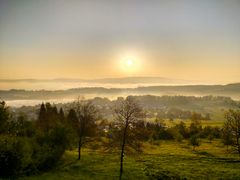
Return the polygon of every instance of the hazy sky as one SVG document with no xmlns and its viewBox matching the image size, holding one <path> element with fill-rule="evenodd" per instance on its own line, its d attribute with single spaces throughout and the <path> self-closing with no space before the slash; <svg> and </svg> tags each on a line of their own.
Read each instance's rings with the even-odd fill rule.
<svg viewBox="0 0 240 180">
<path fill-rule="evenodd" d="M 0 78 L 93 78 L 135 76 L 158 76 L 183 79 L 224 82 L 231 82 L 240 81 L 240 1 L 224 0 L 161 0 L 53 0 L 0 0 Z M 130 64 L 122 64 L 126 59 L 131 60 Z"/>
</svg>

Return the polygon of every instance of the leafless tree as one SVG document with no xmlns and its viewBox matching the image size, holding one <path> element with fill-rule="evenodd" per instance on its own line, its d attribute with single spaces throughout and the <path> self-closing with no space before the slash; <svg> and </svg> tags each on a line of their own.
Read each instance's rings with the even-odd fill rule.
<svg viewBox="0 0 240 180">
<path fill-rule="evenodd" d="M 94 136 L 96 132 L 96 120 L 98 120 L 99 116 L 99 112 L 95 106 L 89 101 L 87 101 L 83 99 L 78 98 L 74 103 L 74 109 L 76 113 L 77 119 L 76 124 L 74 125 L 78 135 L 78 158 L 80 161 L 81 157 L 81 150 L 83 145 L 91 141 Z"/>
<path fill-rule="evenodd" d="M 120 100 L 122 101 L 118 102 L 115 108 L 115 121 L 114 125 L 118 132 L 114 139 L 115 142 L 119 142 L 120 152 L 120 174 L 119 179 L 123 178 L 122 177 L 123 169 L 123 163 L 124 153 L 127 146 L 129 146 L 135 150 L 139 150 L 140 149 L 140 145 L 141 135 L 140 129 L 137 128 L 140 121 L 141 123 L 144 117 L 145 117 L 142 109 L 138 103 L 133 99 L 134 98 L 130 96 L 125 99 L 126 100 Z"/>
</svg>

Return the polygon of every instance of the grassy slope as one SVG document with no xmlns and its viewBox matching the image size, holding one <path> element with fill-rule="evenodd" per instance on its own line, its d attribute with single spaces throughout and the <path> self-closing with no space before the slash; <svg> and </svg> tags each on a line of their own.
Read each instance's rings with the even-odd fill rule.
<svg viewBox="0 0 240 180">
<path fill-rule="evenodd" d="M 124 172 L 123 179 L 148 179 L 151 174 L 153 180 L 159 172 L 164 172 L 168 174 L 175 174 L 179 175 L 183 178 L 192 179 L 240 179 L 240 159 L 237 155 L 227 154 L 226 149 L 219 141 L 214 141 L 211 143 L 205 140 L 201 142 L 201 146 L 197 148 L 197 151 L 193 151 L 192 148 L 188 146 L 187 142 L 179 143 L 167 141 L 162 141 L 155 145 L 145 144 L 144 153 L 139 155 L 126 155 L 124 162 Z M 48 179 L 52 180 L 67 179 L 85 179 L 83 180 L 92 179 L 118 179 L 119 165 L 119 158 L 118 154 L 111 154 L 99 152 L 92 152 L 84 149 L 81 161 L 76 160 L 77 156 L 77 151 L 70 151 L 66 152 L 63 160 L 57 168 L 37 176 L 25 177 L 22 179 L 30 179 L 37 180 Z"/>
</svg>

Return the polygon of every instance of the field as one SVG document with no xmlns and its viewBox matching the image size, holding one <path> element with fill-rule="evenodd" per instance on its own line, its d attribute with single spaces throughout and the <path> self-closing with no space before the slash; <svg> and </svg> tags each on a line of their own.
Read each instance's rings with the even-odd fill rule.
<svg viewBox="0 0 240 180">
<path fill-rule="evenodd" d="M 214 120 L 202 120 L 200 121 L 202 126 L 203 127 L 208 126 L 217 127 L 215 126 L 220 127 L 222 127 L 223 126 L 225 121 L 218 120 L 220 121 Z M 192 120 L 183 120 L 177 119 L 172 121 L 170 120 L 166 120 L 164 121 L 168 127 L 170 127 L 175 126 L 175 125 L 180 123 L 181 121 L 185 123 L 187 125 L 185 126 L 190 126 L 190 125 L 192 122 Z"/>
<path fill-rule="evenodd" d="M 180 143 L 172 141 L 164 141 L 154 142 L 154 144 L 146 143 L 144 145 L 144 152 L 140 154 L 126 154 L 124 161 L 124 170 L 123 179 L 178 179 L 240 179 L 240 157 L 236 154 L 228 153 L 232 150 L 225 148 L 219 140 L 214 140 L 210 142 L 206 140 L 202 140 L 200 145 L 194 152 L 191 146 L 189 146 L 187 140 Z M 45 173 L 28 177 L 23 177 L 20 179 L 35 180 L 40 180 L 44 179 L 48 180 L 71 179 L 82 179 L 86 180 L 91 179 L 118 179 L 119 171 L 119 157 L 117 153 L 108 153 L 100 151 L 92 151 L 87 148 L 83 149 L 82 160 L 77 161 L 77 151 L 67 151 L 62 160 L 56 168 Z"/>
<path fill-rule="evenodd" d="M 221 127 L 223 126 L 225 121 L 223 120 L 200 120 L 199 122 L 201 123 L 202 127 L 210 126 L 213 127 Z M 184 122 L 188 128 L 192 122 L 192 120 L 188 119 L 187 120 L 177 119 L 172 120 L 166 119 L 162 121 L 169 127 L 172 127 L 180 123 L 180 122 Z M 153 122 L 157 119 L 155 118 L 149 118 L 148 120 L 149 122 Z"/>
</svg>

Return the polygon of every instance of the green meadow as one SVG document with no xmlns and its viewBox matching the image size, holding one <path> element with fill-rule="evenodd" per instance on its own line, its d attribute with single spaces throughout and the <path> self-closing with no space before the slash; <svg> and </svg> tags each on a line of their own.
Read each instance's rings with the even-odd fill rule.
<svg viewBox="0 0 240 180">
<path fill-rule="evenodd" d="M 221 141 L 217 140 L 210 141 L 206 140 L 201 140 L 200 146 L 194 151 L 187 141 L 180 142 L 170 141 L 155 141 L 152 143 L 144 143 L 144 150 L 142 153 L 126 154 L 124 160 L 124 166 L 123 179 L 129 180 L 130 179 L 185 179 L 240 179 L 240 158 L 237 154 L 233 154 L 231 149 L 224 146 Z M 81 179 L 85 180 L 92 179 L 118 179 L 119 173 L 119 153 L 115 152 L 116 153 L 105 152 L 99 149 L 94 151 L 84 148 L 81 161 L 77 160 L 77 150 L 68 151 L 67 150 L 58 166 L 47 172 L 27 177 L 22 177 L 19 179 L 34 180 L 40 180 L 44 179 L 48 180 L 71 179 Z"/>
<path fill-rule="evenodd" d="M 225 121 L 219 120 L 202 120 L 200 121 L 203 128 L 204 127 L 209 126 L 214 127 L 218 126 L 219 127 L 223 126 L 224 122 Z M 172 121 L 171 120 L 167 120 L 163 121 L 165 122 L 167 126 L 171 127 L 176 126 L 174 125 L 181 123 L 179 122 L 184 122 L 187 126 L 191 126 L 190 125 L 192 122 L 192 120 L 184 120 L 176 119 Z"/>
</svg>

